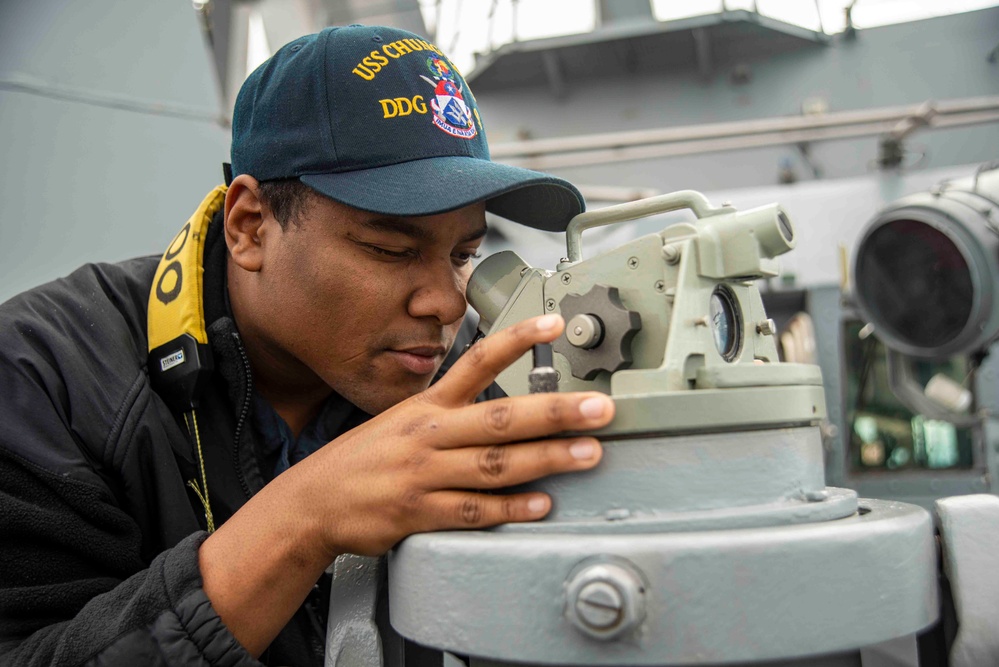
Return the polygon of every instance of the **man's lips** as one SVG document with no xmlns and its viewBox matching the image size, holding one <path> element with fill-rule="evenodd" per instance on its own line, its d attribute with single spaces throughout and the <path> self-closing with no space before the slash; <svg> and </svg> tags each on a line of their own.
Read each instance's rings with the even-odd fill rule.
<svg viewBox="0 0 999 667">
<path fill-rule="evenodd" d="M 446 352 L 444 346 L 419 346 L 402 349 L 391 349 L 387 350 L 388 355 L 405 369 L 417 375 L 429 375 L 436 371 Z"/>
</svg>

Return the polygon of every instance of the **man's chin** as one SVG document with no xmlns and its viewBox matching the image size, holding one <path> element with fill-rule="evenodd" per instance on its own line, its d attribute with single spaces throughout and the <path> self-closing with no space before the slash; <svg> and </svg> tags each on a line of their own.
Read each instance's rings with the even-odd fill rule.
<svg viewBox="0 0 999 667">
<path fill-rule="evenodd" d="M 379 414 L 427 389 L 430 381 L 422 379 L 418 382 L 398 383 L 390 387 L 386 387 L 381 391 L 371 391 L 365 392 L 361 395 L 345 396 L 350 402 L 363 411 L 373 416 Z"/>
</svg>

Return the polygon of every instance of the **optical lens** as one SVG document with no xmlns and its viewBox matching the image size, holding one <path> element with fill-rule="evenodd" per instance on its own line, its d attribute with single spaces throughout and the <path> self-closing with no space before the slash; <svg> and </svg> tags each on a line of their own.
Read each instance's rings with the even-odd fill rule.
<svg viewBox="0 0 999 667">
<path fill-rule="evenodd" d="M 716 347 L 720 355 L 727 361 L 732 361 L 738 356 L 741 340 L 741 326 L 735 299 L 731 292 L 723 286 L 719 286 L 712 294 L 710 301 L 710 313 L 712 330 Z"/>
</svg>

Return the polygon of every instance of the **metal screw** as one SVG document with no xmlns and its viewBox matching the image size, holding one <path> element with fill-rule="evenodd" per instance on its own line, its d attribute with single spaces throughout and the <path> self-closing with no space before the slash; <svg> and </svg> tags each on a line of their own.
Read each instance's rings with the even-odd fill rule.
<svg viewBox="0 0 999 667">
<path fill-rule="evenodd" d="M 569 621 L 579 630 L 590 637 L 601 640 L 610 640 L 622 635 L 638 626 L 645 619 L 645 588 L 638 570 L 627 560 L 614 558 L 613 560 L 593 563 L 576 571 L 566 583 L 567 600 L 566 613 Z"/>
<path fill-rule="evenodd" d="M 639 265 L 639 259 L 633 256 L 629 258 L 627 263 L 629 268 L 636 269 Z"/>
<path fill-rule="evenodd" d="M 679 260 L 681 256 L 681 252 L 679 247 L 673 244 L 665 245 L 662 251 L 664 259 L 670 264 L 676 264 Z"/>
<path fill-rule="evenodd" d="M 561 282 L 564 284 L 568 285 L 571 281 L 571 275 L 568 273 L 563 273 L 561 276 Z"/>
<path fill-rule="evenodd" d="M 775 334 L 777 330 L 776 325 L 773 319 L 767 319 L 758 323 L 756 329 L 758 333 L 767 336 L 771 336 Z"/>
<path fill-rule="evenodd" d="M 655 290 L 660 293 L 665 291 L 665 285 L 664 281 L 660 280 L 655 282 Z"/>
<path fill-rule="evenodd" d="M 550 311 L 555 309 L 556 304 L 554 300 L 555 299 L 547 299 L 545 305 L 547 310 Z"/>
<path fill-rule="evenodd" d="M 575 603 L 576 611 L 581 621 L 591 628 L 599 630 L 604 630 L 614 627 L 620 620 L 622 613 L 622 600 L 619 591 L 608 583 L 601 581 L 594 581 L 584 586 L 580 591 Z"/>
</svg>

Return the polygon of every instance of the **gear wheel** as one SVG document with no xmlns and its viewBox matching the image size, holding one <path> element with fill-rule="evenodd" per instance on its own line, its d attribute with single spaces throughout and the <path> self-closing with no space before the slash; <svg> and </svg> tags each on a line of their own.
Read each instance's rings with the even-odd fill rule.
<svg viewBox="0 0 999 667">
<path fill-rule="evenodd" d="M 567 324 L 565 332 L 553 344 L 553 350 L 564 356 L 570 364 L 573 376 L 585 381 L 592 380 L 602 371 L 614 372 L 632 365 L 631 341 L 642 326 L 640 314 L 625 308 L 621 301 L 618 288 L 597 284 L 583 295 L 568 294 L 560 300 L 559 309 Z"/>
</svg>

